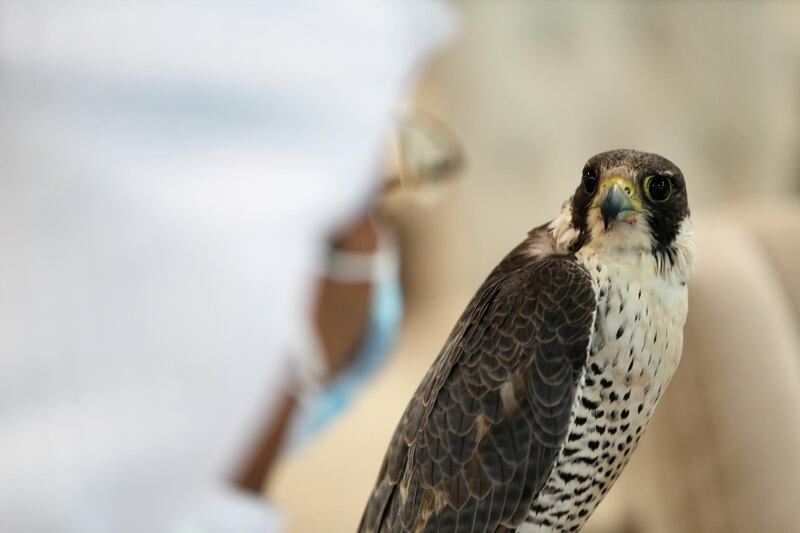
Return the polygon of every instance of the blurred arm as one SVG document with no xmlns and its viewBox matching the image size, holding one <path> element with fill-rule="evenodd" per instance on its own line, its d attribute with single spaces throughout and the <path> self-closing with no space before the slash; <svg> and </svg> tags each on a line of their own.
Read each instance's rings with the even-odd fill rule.
<svg viewBox="0 0 800 533">
<path fill-rule="evenodd" d="M 368 316 L 372 287 L 371 282 L 343 282 L 325 278 L 320 280 L 314 313 L 314 320 L 326 363 L 325 374 L 329 380 L 346 367 L 356 354 L 358 344 L 362 337 Z M 236 486 L 252 493 L 260 493 L 271 468 L 279 454 L 297 406 L 297 398 L 286 393 L 277 412 L 264 427 L 234 480 Z M 363 216 L 343 231 L 331 244 L 331 248 L 336 251 L 365 254 L 375 252 L 377 248 L 377 235 L 374 225 L 369 216 Z"/>
</svg>

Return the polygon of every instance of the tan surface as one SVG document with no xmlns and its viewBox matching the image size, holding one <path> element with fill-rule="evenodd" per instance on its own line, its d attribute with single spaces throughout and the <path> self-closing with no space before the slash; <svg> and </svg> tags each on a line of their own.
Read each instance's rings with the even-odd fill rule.
<svg viewBox="0 0 800 533">
<path fill-rule="evenodd" d="M 664 533 L 780 533 L 800 530 L 795 518 L 800 494 L 800 418 L 798 328 L 800 253 L 797 249 L 799 222 L 783 223 L 786 213 L 800 213 L 797 205 L 775 210 L 775 197 L 797 196 L 800 134 L 800 3 L 635 3 L 459 2 L 463 22 L 460 40 L 433 68 L 419 91 L 419 105 L 443 118 L 460 136 L 467 159 L 466 172 L 435 210 L 410 209 L 402 216 L 409 309 L 408 322 L 393 360 L 344 418 L 315 444 L 284 461 L 269 492 L 290 517 L 290 532 L 354 532 L 390 435 L 408 399 L 466 303 L 491 267 L 532 227 L 551 218 L 576 185 L 583 159 L 603 149 L 626 147 L 654 150 L 674 160 L 686 174 L 692 209 L 698 221 L 699 267 L 690 292 L 690 313 L 684 362 L 630 466 L 590 522 L 585 531 Z M 722 203 L 753 228 L 754 241 L 745 236 L 720 212 Z M 745 215 L 740 205 L 765 201 Z"/>
</svg>

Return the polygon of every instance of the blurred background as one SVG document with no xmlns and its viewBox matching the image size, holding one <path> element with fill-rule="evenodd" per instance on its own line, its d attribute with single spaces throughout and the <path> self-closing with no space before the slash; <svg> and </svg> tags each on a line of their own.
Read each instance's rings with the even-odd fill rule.
<svg viewBox="0 0 800 533">
<path fill-rule="evenodd" d="M 217 2 L 0 0 L 0 384 L 0 530 L 19 533 L 354 532 L 398 418 L 468 301 L 493 266 L 534 227 L 552 219 L 576 187 L 586 158 L 613 148 L 631 148 L 663 154 L 686 174 L 698 250 L 680 368 L 632 462 L 584 530 L 590 533 L 798 533 L 800 491 L 800 2 L 396 1 Z"/>
<path fill-rule="evenodd" d="M 285 454 L 267 487 L 268 495 L 284 512 L 291 532 L 354 531 L 392 432 L 407 401 L 438 352 L 460 312 L 491 268 L 533 227 L 553 218 L 576 186 L 584 160 L 597 152 L 622 147 L 657 152 L 674 161 L 686 175 L 697 235 L 698 263 L 690 290 L 690 308 L 682 365 L 633 461 L 585 529 L 590 532 L 800 532 L 796 507 L 800 491 L 800 4 L 794 2 L 514 2 L 453 1 L 459 32 L 449 48 L 436 58 L 419 83 L 411 107 L 438 118 L 452 130 L 466 161 L 459 178 L 440 186 L 434 202 L 397 201 L 388 207 L 386 217 L 400 234 L 406 317 L 391 359 L 348 411 L 316 441 Z"/>
</svg>

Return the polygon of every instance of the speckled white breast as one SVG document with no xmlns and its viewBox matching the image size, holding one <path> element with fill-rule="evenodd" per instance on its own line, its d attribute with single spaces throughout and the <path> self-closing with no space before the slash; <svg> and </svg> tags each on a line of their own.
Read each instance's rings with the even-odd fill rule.
<svg viewBox="0 0 800 533">
<path fill-rule="evenodd" d="M 599 298 L 589 356 L 573 407 L 571 430 L 558 456 L 556 464 L 539 496 L 535 501 L 525 523 L 518 531 L 522 533 L 578 532 L 625 466 L 644 432 L 658 401 L 671 379 L 680 359 L 683 331 L 687 310 L 687 291 L 685 281 L 662 277 L 656 273 L 656 265 L 652 257 L 643 256 L 622 262 L 603 261 L 591 249 L 577 255 L 593 277 Z"/>
</svg>

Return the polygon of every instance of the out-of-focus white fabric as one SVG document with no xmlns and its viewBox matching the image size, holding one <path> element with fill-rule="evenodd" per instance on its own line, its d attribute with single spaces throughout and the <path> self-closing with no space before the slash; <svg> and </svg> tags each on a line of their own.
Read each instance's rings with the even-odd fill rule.
<svg viewBox="0 0 800 533">
<path fill-rule="evenodd" d="M 29 533 L 160 532 L 175 524 L 193 524 L 193 509 L 218 507 L 227 531 L 239 531 L 230 494 L 215 504 L 202 503 L 221 486 L 248 439 L 296 373 L 316 364 L 309 354 L 308 311 L 313 279 L 326 235 L 364 206 L 377 184 L 377 161 L 393 108 L 419 62 L 448 34 L 450 20 L 441 4 L 388 2 L 138 2 L 0 0 L 0 421 L 0 530 Z M 263 531 L 273 531 L 276 517 L 264 510 Z"/>
</svg>

